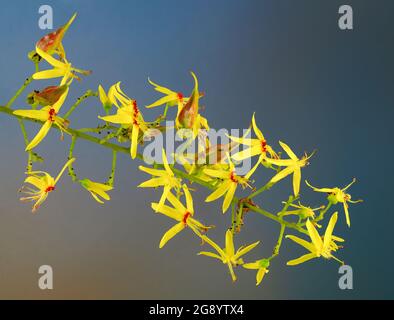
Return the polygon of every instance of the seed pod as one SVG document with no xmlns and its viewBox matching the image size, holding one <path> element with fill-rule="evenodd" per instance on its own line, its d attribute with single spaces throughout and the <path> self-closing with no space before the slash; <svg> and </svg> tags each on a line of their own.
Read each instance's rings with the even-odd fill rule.
<svg viewBox="0 0 394 320">
<path fill-rule="evenodd" d="M 40 105 L 44 107 L 46 106 L 50 106 L 56 103 L 66 90 L 68 86 L 69 85 L 63 85 L 61 86 L 50 86 L 45 88 L 41 91 L 34 91 L 30 93 L 27 97 L 27 103 L 31 105 Z"/>
<path fill-rule="evenodd" d="M 59 28 L 55 31 L 46 35 L 39 40 L 36 44 L 36 48 L 37 47 L 43 51 L 51 55 L 56 53 L 57 54 L 58 54 L 61 59 L 65 59 L 65 53 L 61 42 L 66 32 L 76 16 L 76 14 L 74 14 L 71 18 L 66 24 Z"/>
</svg>

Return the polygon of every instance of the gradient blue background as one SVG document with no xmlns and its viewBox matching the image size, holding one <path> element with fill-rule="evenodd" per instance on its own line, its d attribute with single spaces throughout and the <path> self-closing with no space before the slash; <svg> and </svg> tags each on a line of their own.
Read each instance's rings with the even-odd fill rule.
<svg viewBox="0 0 394 320">
<path fill-rule="evenodd" d="M 343 215 L 336 233 L 346 238 L 346 246 L 339 254 L 354 269 L 354 290 L 344 291 L 338 289 L 338 265 L 333 261 L 315 260 L 298 267 L 285 267 L 286 261 L 303 253 L 303 249 L 285 239 L 280 257 L 275 260 L 262 286 L 255 288 L 253 271 L 237 270 L 239 280 L 233 285 L 224 266 L 212 259 L 196 256 L 200 242 L 186 230 L 160 251 L 157 245 L 162 235 L 173 223 L 168 218 L 153 215 L 149 203 L 159 195 L 155 192 L 135 188 L 145 178 L 127 156 L 121 156 L 112 201 L 101 207 L 66 178 L 35 216 L 27 205 L 19 203 L 17 192 L 24 178 L 25 157 L 21 135 L 16 121 L 0 114 L 0 298 L 96 298 L 229 299 L 236 298 L 261 299 L 394 298 L 392 236 L 394 221 L 391 203 L 393 191 L 392 146 L 394 39 L 392 1 L 174 1 L 23 1 L 3 2 L 0 14 L 1 60 L 0 103 L 4 105 L 34 68 L 25 57 L 38 39 L 46 33 L 38 28 L 38 6 L 48 3 L 54 8 L 54 26 L 62 25 L 76 11 L 79 15 L 63 41 L 70 60 L 77 66 L 94 70 L 93 75 L 74 85 L 68 101 L 69 105 L 88 88 L 96 88 L 99 82 L 106 87 L 121 80 L 125 91 L 144 105 L 157 97 L 146 81 L 148 76 L 160 83 L 188 93 L 193 83 L 188 71 L 194 70 L 199 77 L 201 89 L 206 92 L 204 113 L 214 128 L 245 128 L 254 112 L 268 139 L 286 141 L 298 152 L 318 150 L 303 176 L 319 186 L 344 186 L 355 176 L 359 181 L 350 191 L 355 198 L 362 198 L 366 202 L 351 207 L 352 228 L 345 227 Z M 238 245 L 260 239 L 263 243 L 249 259 L 269 255 L 276 240 L 278 225 L 251 213 L 247 218 L 244 230 L 237 239 Z M 111 153 L 96 146 L 81 142 L 76 149 L 78 174 L 99 180 L 107 178 Z M 54 132 L 36 150 L 46 158 L 45 170 L 56 172 L 65 161 L 69 138 L 60 144 L 58 134 Z M 220 215 L 220 201 L 208 205 L 203 202 L 206 191 L 201 191 L 195 196 L 202 221 L 218 225 L 212 237 L 221 243 L 228 221 Z M 72 127 L 97 125 L 96 115 L 100 107 L 96 100 L 89 100 L 72 118 Z M 291 191 L 290 180 L 260 198 L 259 203 L 274 212 Z M 37 285 L 38 266 L 49 263 L 54 269 L 54 291 L 40 291 Z M 354 11 L 354 31 L 340 31 L 337 24 L 338 6 L 351 3 Z M 302 187 L 302 196 L 313 205 L 319 205 L 323 198 Z M 270 178 L 263 170 L 256 179 L 263 182 Z M 22 96 L 13 107 L 26 107 Z M 43 84 L 33 83 L 26 92 L 40 88 Z M 37 131 L 36 126 L 29 126 L 30 136 Z M 146 117 L 153 117 L 154 112 L 146 112 Z"/>
</svg>

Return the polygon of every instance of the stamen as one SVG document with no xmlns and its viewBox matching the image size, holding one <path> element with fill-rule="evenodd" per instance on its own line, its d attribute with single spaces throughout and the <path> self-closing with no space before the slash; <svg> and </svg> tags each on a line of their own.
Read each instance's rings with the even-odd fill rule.
<svg viewBox="0 0 394 320">
<path fill-rule="evenodd" d="M 180 101 L 182 101 L 184 97 L 182 93 L 180 91 L 179 93 L 178 91 L 177 96 Z"/>
</svg>

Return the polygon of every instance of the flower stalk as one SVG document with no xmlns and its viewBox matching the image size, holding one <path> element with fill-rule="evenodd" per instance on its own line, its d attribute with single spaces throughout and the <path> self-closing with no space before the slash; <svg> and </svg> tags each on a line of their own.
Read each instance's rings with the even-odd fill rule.
<svg viewBox="0 0 394 320">
<path fill-rule="evenodd" d="M 175 224 L 164 233 L 159 243 L 159 248 L 164 248 L 168 242 L 184 229 L 191 229 L 190 234 L 200 239 L 203 244 L 208 244 L 213 250 L 199 252 L 225 264 L 233 282 L 237 280 L 235 269 L 240 266 L 250 270 L 257 270 L 256 285 L 261 283 L 270 266 L 270 261 L 279 255 L 285 237 L 308 250 L 307 254 L 287 262 L 290 267 L 316 258 L 332 259 L 344 263 L 333 254 L 343 247 L 337 244 L 345 240 L 332 234 L 339 217 L 337 212 L 331 215 L 324 234 L 320 235 L 316 228 L 333 206 L 339 203 L 343 206 L 346 223 L 350 228 L 349 204 L 355 204 L 362 200 L 353 200 L 347 190 L 355 181 L 342 188 L 317 188 L 305 182 L 313 191 L 328 194 L 326 206 L 311 207 L 301 203 L 301 174 L 314 153 L 299 156 L 286 143 L 278 141 L 284 152 L 276 152 L 272 143 L 268 144 L 253 115 L 249 129 L 243 137 L 228 136 L 232 142 L 226 146 L 222 145 L 212 146 L 204 131 L 209 130 L 208 121 L 201 115 L 200 100 L 205 96 L 200 91 L 196 74 L 191 72 L 195 85 L 189 97 L 148 80 L 152 87 L 163 96 L 145 107 L 152 108 L 164 106 L 164 112 L 152 121 L 145 121 L 142 109 L 135 99 L 128 97 L 118 81 L 106 91 L 100 84 L 97 91 L 88 90 L 71 105 L 62 118 L 59 114 L 75 78 L 81 80 L 77 74 L 89 75 L 90 71 L 74 68 L 66 58 L 66 53 L 62 43 L 64 35 L 77 15 L 73 15 L 69 22 L 55 32 L 43 37 L 36 45 L 36 50 L 31 56 L 35 66 L 35 74 L 27 79 L 5 106 L 0 106 L 0 113 L 17 119 L 22 133 L 25 149 L 28 154 L 27 177 L 21 191 L 26 194 L 21 200 L 34 202 L 33 211 L 37 210 L 57 187 L 62 174 L 67 170 L 72 181 L 79 184 L 99 205 L 111 200 L 110 193 L 114 190 L 118 153 L 126 154 L 130 159 L 145 160 L 139 150 L 146 134 L 158 129 L 160 133 L 173 128 L 161 123 L 167 119 L 169 107 L 176 106 L 175 128 L 177 136 L 186 141 L 175 156 L 162 148 L 162 163 L 155 163 L 150 167 L 140 165 L 139 169 L 150 176 L 137 187 L 160 190 L 160 201 L 151 203 L 152 209 L 158 214 L 175 220 Z M 280 229 L 277 241 L 270 257 L 259 259 L 253 262 L 245 262 L 244 257 L 260 243 L 257 241 L 235 250 L 234 239 L 240 232 L 250 211 L 279 224 Z M 79 179 L 73 167 L 76 158 L 74 152 L 77 140 L 83 140 L 112 151 L 111 172 L 106 182 L 98 182 L 87 178 Z M 32 149 L 42 142 L 51 128 L 71 137 L 67 161 L 55 179 L 45 171 L 33 171 L 33 163 L 41 159 Z M 211 237 L 214 227 L 199 220 L 206 218 L 194 202 L 193 194 L 199 190 L 191 185 L 208 189 L 210 193 L 205 201 L 210 202 L 222 198 L 222 214 L 231 208 L 231 215 L 223 215 L 224 219 L 231 219 L 225 235 L 225 246 L 219 246 Z M 288 177 L 292 179 L 292 193 L 279 212 L 271 213 L 254 202 L 257 197 Z M 103 115 L 98 114 L 101 124 L 93 128 L 74 128 L 69 125 L 69 117 L 90 97 L 98 98 Z M 10 107 L 33 80 L 52 79 L 61 78 L 60 83 L 31 93 L 27 100 L 33 107 L 29 110 L 23 109 L 15 110 Z M 252 177 L 257 169 L 264 168 L 275 175 L 259 188 Z M 252 158 L 258 160 L 245 175 L 240 175 L 236 169 L 239 163 Z M 41 128 L 30 143 L 25 126 L 26 120 L 35 123 Z M 218 162 L 199 164 L 201 150 L 216 154 Z M 198 150 L 190 163 L 184 157 L 184 153 L 197 140 Z M 54 68 L 40 71 L 37 65 L 42 59 Z M 168 162 L 167 156 L 182 160 L 182 168 Z M 286 231 L 309 236 L 310 242 L 291 234 L 285 236 Z M 242 151 L 232 154 L 235 145 L 246 146 Z M 247 187 L 253 191 L 245 196 Z M 104 130 L 107 136 L 99 137 Z M 112 143 L 110 139 L 116 139 L 118 143 Z M 252 131 L 255 137 L 248 136 Z M 37 110 L 39 104 L 43 109 Z"/>
</svg>

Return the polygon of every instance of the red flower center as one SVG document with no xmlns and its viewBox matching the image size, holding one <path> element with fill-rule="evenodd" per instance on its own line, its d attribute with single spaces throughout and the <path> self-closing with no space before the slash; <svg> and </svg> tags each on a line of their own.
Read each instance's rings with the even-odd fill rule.
<svg viewBox="0 0 394 320">
<path fill-rule="evenodd" d="M 139 113 L 139 110 L 137 105 L 137 101 L 135 100 L 133 100 L 133 125 L 137 125 L 138 126 L 139 124 L 137 120 L 137 117 Z"/>
<path fill-rule="evenodd" d="M 179 100 L 182 101 L 184 97 L 182 93 L 180 92 L 178 92 L 177 95 Z"/>
<path fill-rule="evenodd" d="M 139 112 L 138 106 L 137 105 L 137 101 L 135 100 L 134 99 L 132 104 L 133 106 L 133 111 L 136 116 Z"/>
<path fill-rule="evenodd" d="M 233 172 L 231 172 L 230 175 L 230 180 L 233 182 L 238 183 L 236 176 L 237 175 Z"/>
<path fill-rule="evenodd" d="M 262 152 L 266 152 L 267 150 L 267 144 L 265 140 L 262 140 L 261 143 Z"/>
<path fill-rule="evenodd" d="M 48 186 L 45 191 L 47 193 L 51 192 L 55 190 L 55 186 Z"/>
<path fill-rule="evenodd" d="M 51 108 L 49 111 L 49 118 L 48 120 L 52 122 L 56 121 L 54 119 L 57 114 L 55 110 L 56 109 Z"/>
<path fill-rule="evenodd" d="M 183 217 L 183 221 L 182 219 L 183 224 L 185 224 L 186 226 L 188 218 L 192 215 L 191 214 L 190 212 L 186 212 Z"/>
</svg>

